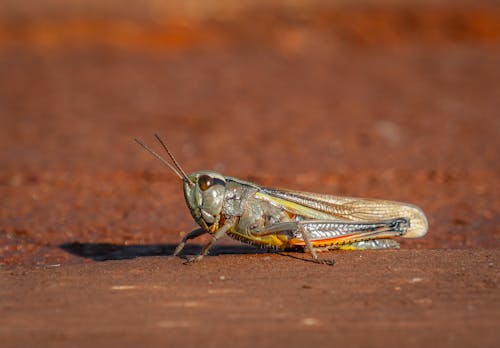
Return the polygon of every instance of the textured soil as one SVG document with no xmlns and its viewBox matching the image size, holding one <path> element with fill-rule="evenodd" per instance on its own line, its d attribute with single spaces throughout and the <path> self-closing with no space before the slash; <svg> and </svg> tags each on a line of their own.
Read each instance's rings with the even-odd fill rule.
<svg viewBox="0 0 500 348">
<path fill-rule="evenodd" d="M 1 269 L 0 305 L 4 314 L 0 318 L 2 342 L 20 346 L 27 346 L 44 344 L 52 347 L 111 346 L 129 347 L 144 346 L 218 346 L 267 347 L 280 346 L 301 347 L 305 345 L 355 347 L 377 346 L 434 347 L 494 347 L 498 345 L 498 334 L 500 293 L 498 289 L 498 250 L 407 250 L 398 251 L 335 253 L 337 264 L 333 267 L 304 262 L 278 255 L 221 255 L 208 258 L 201 264 L 186 266 L 173 257 L 151 257 L 125 260 L 30 268 Z"/>
<path fill-rule="evenodd" d="M 8 0 L 0 10 L 0 283 L 0 340 L 3 346 L 95 346 L 180 345 L 303 346 L 307 344 L 357 346 L 498 346 L 500 311 L 498 264 L 500 244 L 499 154 L 500 142 L 500 8 L 486 0 L 480 7 L 473 2 L 388 2 L 383 7 L 364 0 L 354 5 L 280 1 L 217 5 L 179 7 L 150 0 L 124 9 L 116 1 L 43 1 L 30 7 Z M 196 226 L 185 207 L 180 180 L 132 141 L 136 136 L 159 149 L 151 134 L 160 132 L 187 172 L 206 168 L 268 186 L 352 196 L 373 197 L 410 202 L 423 208 L 431 224 L 426 238 L 401 241 L 401 250 L 327 253 L 337 263 L 332 267 L 306 263 L 307 253 L 275 254 L 223 239 L 201 264 L 186 266 L 171 255 L 179 239 Z M 196 254 L 207 239 L 201 238 L 187 246 L 185 254 Z"/>
</svg>

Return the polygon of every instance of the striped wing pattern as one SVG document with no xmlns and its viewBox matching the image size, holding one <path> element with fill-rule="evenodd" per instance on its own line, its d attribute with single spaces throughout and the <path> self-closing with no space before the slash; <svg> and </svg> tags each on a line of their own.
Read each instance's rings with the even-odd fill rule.
<svg viewBox="0 0 500 348">
<path fill-rule="evenodd" d="M 427 233 L 428 227 L 427 219 L 421 209 L 413 205 L 405 203 L 391 201 L 372 199 L 345 197 L 322 194 L 269 188 L 263 188 L 257 194 L 258 198 L 263 199 L 273 204 L 281 206 L 289 213 L 302 216 L 306 219 L 313 219 L 337 221 L 366 222 L 375 222 L 398 218 L 406 218 L 410 220 L 410 227 L 404 237 L 407 238 L 414 238 L 421 237 Z"/>
</svg>

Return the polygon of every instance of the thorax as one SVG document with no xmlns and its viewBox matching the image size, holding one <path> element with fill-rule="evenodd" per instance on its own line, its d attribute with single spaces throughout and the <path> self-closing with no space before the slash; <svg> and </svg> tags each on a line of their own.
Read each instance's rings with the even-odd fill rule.
<svg viewBox="0 0 500 348">
<path fill-rule="evenodd" d="M 267 201 L 258 198 L 255 194 L 259 191 L 259 187 L 252 185 L 248 185 L 244 182 L 229 181 L 226 187 L 226 191 L 222 213 L 224 214 L 226 218 L 233 216 L 238 217 L 238 222 L 233 231 L 241 235 L 248 235 L 252 231 L 266 229 L 264 227 L 291 220 L 285 210 L 281 206 L 274 205 Z"/>
</svg>

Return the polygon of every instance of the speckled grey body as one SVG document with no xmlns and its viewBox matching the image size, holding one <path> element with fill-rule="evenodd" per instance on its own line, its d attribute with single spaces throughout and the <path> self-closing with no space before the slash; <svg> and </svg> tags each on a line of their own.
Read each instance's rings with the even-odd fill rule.
<svg viewBox="0 0 500 348">
<path fill-rule="evenodd" d="M 266 188 L 212 171 L 196 171 L 187 176 L 158 135 L 155 136 L 173 161 L 173 165 L 136 138 L 137 142 L 172 170 L 183 182 L 185 200 L 194 219 L 202 227 L 184 236 L 173 255 L 178 255 L 187 241 L 209 232 L 212 237 L 198 256 L 189 261 L 201 260 L 215 242 L 221 237 L 227 234 L 233 238 L 252 244 L 274 249 L 301 249 L 310 251 L 315 261 L 322 263 L 333 264 L 333 262 L 319 259 L 315 250 L 339 248 L 350 249 L 364 249 L 398 247 L 399 243 L 385 239 L 402 236 L 408 238 L 422 237 L 427 231 L 428 226 L 426 217 L 420 209 L 410 204 L 380 200 L 334 196 L 304 192 Z"/>
</svg>

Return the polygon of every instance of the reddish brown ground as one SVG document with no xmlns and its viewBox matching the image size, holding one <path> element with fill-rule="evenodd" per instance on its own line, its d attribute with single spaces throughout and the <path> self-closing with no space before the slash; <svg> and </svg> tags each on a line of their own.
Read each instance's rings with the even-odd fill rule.
<svg viewBox="0 0 500 348">
<path fill-rule="evenodd" d="M 2 342 L 20 346 L 45 345 L 53 347 L 138 346 L 185 347 L 198 346 L 284 347 L 323 346 L 362 347 L 370 346 L 391 347 L 495 347 L 498 343 L 498 334 L 500 293 L 498 289 L 498 250 L 407 250 L 398 251 L 335 253 L 337 264 L 333 267 L 314 264 L 276 255 L 221 255 L 207 258 L 203 263 L 186 267 L 174 257 L 146 257 L 129 260 L 99 262 L 57 266 L 21 267 L 1 270 L 0 305 L 3 313 L 0 319 Z"/>
<path fill-rule="evenodd" d="M 367 1 L 355 6 L 327 5 L 279 1 L 224 7 L 174 7 L 147 0 L 140 7 L 120 8 L 115 1 L 42 1 L 30 8 L 8 0 L 0 12 L 0 319 L 1 346 L 64 346 L 211 345 L 274 346 L 285 345 L 402 346 L 498 346 L 500 311 L 498 260 L 500 244 L 499 156 L 500 142 L 500 9 L 491 2 L 442 2 L 434 5 L 395 1 L 381 8 Z M 182 235 L 195 227 L 185 206 L 179 180 L 133 142 L 136 136 L 155 146 L 152 134 L 160 131 L 186 170 L 211 169 L 266 185 L 343 195 L 386 198 L 416 203 L 427 213 L 431 230 L 423 240 L 402 241 L 402 250 L 377 252 L 341 252 L 328 254 L 338 262 L 334 267 L 320 266 L 295 259 L 303 254 L 273 255 L 225 239 L 201 264 L 184 266 L 181 259 L 169 256 Z M 203 238 L 186 249 L 191 255 L 199 251 Z"/>
</svg>

